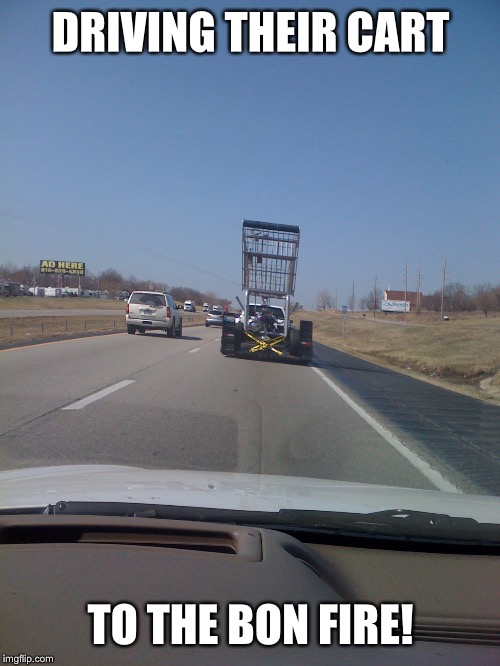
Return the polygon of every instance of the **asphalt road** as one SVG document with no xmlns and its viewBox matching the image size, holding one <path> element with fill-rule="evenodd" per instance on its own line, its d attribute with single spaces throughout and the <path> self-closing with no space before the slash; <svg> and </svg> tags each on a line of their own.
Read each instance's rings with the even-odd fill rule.
<svg viewBox="0 0 500 666">
<path fill-rule="evenodd" d="M 180 339 L 150 333 L 143 336 L 123 334 L 65 341 L 0 351 L 0 469 L 45 465 L 78 464 L 116 464 L 155 468 L 231 471 L 327 478 L 417 488 L 500 494 L 498 443 L 500 409 L 369 364 L 317 345 L 313 367 L 223 357 L 219 351 L 220 329 L 193 327 Z"/>
</svg>

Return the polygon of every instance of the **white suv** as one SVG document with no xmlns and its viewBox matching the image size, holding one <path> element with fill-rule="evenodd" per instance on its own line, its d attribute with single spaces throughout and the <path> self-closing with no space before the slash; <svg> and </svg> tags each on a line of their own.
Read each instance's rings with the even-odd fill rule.
<svg viewBox="0 0 500 666">
<path fill-rule="evenodd" d="M 135 291 L 129 297 L 126 308 L 126 316 L 127 332 L 132 335 L 137 331 L 143 333 L 147 330 L 162 330 L 166 331 L 168 337 L 182 336 L 182 317 L 176 306 L 175 302 L 172 296 L 161 292 Z"/>
</svg>

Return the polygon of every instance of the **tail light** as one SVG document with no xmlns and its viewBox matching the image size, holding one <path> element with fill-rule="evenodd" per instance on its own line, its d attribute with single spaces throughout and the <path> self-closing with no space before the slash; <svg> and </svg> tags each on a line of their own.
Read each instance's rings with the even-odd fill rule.
<svg viewBox="0 0 500 666">
<path fill-rule="evenodd" d="M 128 316 L 129 312 L 129 303 L 127 303 L 126 308 L 126 313 Z"/>
<path fill-rule="evenodd" d="M 168 305 L 167 307 L 167 318 L 170 318 L 171 316 L 171 309 Z"/>
</svg>

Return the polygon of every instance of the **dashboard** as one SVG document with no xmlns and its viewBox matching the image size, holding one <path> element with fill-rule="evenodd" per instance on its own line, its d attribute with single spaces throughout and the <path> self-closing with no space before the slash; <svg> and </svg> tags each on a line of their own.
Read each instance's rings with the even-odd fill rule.
<svg viewBox="0 0 500 666">
<path fill-rule="evenodd" d="M 499 548 L 434 544 L 397 540 L 322 535 L 306 530 L 298 536 L 268 528 L 140 517 L 37 515 L 1 515 L 0 520 L 0 643 L 3 655 L 53 655 L 55 664 L 166 664 L 230 663 L 309 664 L 498 664 L 500 659 Z M 400 644 L 386 644 L 381 610 L 388 604 L 410 604 L 413 609 L 407 644 L 396 627 L 392 639 Z M 364 612 L 367 607 L 381 611 L 364 638 L 348 623 L 356 621 L 356 609 Z M 336 612 L 341 606 L 350 608 L 343 617 Z"/>
</svg>

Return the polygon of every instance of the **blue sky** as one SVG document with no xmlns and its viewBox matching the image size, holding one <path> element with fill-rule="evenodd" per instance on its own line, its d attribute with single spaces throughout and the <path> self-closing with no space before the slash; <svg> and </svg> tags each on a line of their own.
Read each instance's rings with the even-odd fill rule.
<svg viewBox="0 0 500 666">
<path fill-rule="evenodd" d="M 227 3 L 213 0 L 201 4 L 217 16 L 217 53 L 202 55 L 57 55 L 51 53 L 51 12 L 55 9 L 89 9 L 89 3 L 3 0 L 0 5 L 0 263 L 27 264 L 48 258 L 82 261 L 95 273 L 112 266 L 123 274 L 215 292 L 230 299 L 241 292 L 241 222 L 243 218 L 301 225 L 302 230 L 296 296 L 307 307 L 314 307 L 318 290 L 327 289 L 345 303 L 355 282 L 356 299 L 371 290 L 376 274 L 379 287 L 403 288 L 404 265 L 408 266 L 409 288 L 414 289 L 420 264 L 424 293 L 440 289 L 444 257 L 447 261 L 447 279 L 467 284 L 500 281 L 499 168 L 499 51 L 500 3 L 493 1 L 432 3 L 322 2 L 320 8 L 334 10 L 338 20 L 338 53 L 327 55 L 236 55 L 228 53 L 224 9 L 317 9 L 303 1 Z M 355 9 L 419 9 L 451 9 L 453 17 L 447 28 L 447 49 L 443 55 L 355 55 L 347 51 L 343 26 L 346 16 Z M 91 9 L 179 9 L 159 3 L 91 2 Z M 184 3 L 182 9 L 197 10 L 199 5 Z"/>
</svg>

